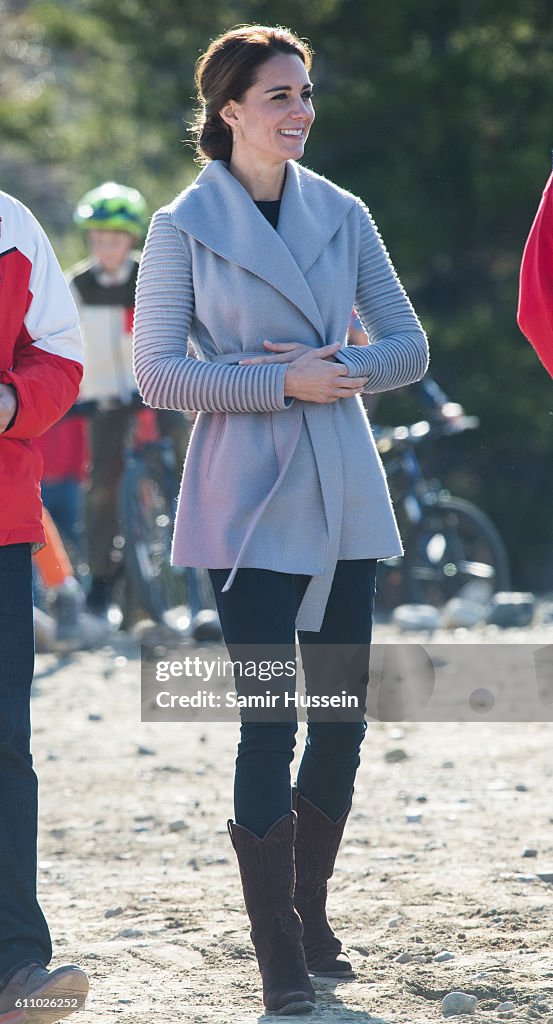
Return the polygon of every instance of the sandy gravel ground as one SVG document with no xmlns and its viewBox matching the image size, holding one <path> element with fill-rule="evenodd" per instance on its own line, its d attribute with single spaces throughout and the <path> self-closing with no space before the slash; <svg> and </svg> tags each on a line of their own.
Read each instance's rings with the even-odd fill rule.
<svg viewBox="0 0 553 1024">
<path fill-rule="evenodd" d="M 134 640 L 119 634 L 100 652 L 38 657 L 33 706 L 35 763 L 40 777 L 39 893 L 52 930 L 56 963 L 80 962 L 90 974 L 91 994 L 79 1024 L 178 1022 L 251 1024 L 263 1018 L 260 980 L 249 938 L 235 855 L 227 835 L 238 724 L 140 723 L 139 652 Z M 346 983 L 315 978 L 319 1008 L 308 1018 L 315 1024 L 421 1024 L 442 1020 L 441 998 L 456 988 L 479 997 L 475 1014 L 452 1018 L 460 1022 L 553 1021 L 552 884 L 538 879 L 537 872 L 553 871 L 552 727 L 548 722 L 482 723 L 374 723 L 369 726 L 356 786 L 355 801 L 331 885 L 330 920 L 351 951 L 357 979 Z M 553 644 L 552 626 L 533 633 L 507 632 L 499 639 Z M 301 753 L 305 728 L 301 725 L 296 750 Z M 452 959 L 435 962 L 434 957 L 447 950 Z M 497 1010 L 503 1001 L 513 1002 L 514 1010 Z M 390 631 L 379 630 L 375 639 L 390 639 Z M 537 851 L 535 857 L 523 857 L 525 848 Z M 414 958 L 399 964 L 401 953 Z"/>
</svg>

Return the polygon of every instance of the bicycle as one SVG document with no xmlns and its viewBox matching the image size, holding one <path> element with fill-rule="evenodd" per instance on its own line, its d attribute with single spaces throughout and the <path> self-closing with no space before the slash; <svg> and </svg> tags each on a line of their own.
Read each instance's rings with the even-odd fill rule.
<svg viewBox="0 0 553 1024">
<path fill-rule="evenodd" d="M 128 432 L 123 451 L 123 470 L 118 488 L 118 515 L 120 529 L 113 539 L 112 558 L 119 566 L 114 585 L 114 597 L 121 610 L 119 625 L 126 629 L 145 611 L 155 622 L 166 624 L 183 633 L 190 633 L 199 639 L 217 639 L 221 636 L 211 584 L 206 570 L 171 565 L 171 548 L 178 496 L 178 471 L 173 442 L 170 437 L 160 437 L 154 411 L 141 406 L 136 408 L 134 420 Z M 86 416 L 93 415 L 99 403 L 88 402 L 79 404 L 79 411 Z"/>
<path fill-rule="evenodd" d="M 486 602 L 496 591 L 510 589 L 510 566 L 506 549 L 498 530 L 486 514 L 471 502 L 455 497 L 436 480 L 425 479 L 415 451 L 416 447 L 439 436 L 451 436 L 479 426 L 479 418 L 472 416 L 460 416 L 448 423 L 432 424 L 424 420 L 412 424 L 395 427 L 372 426 L 373 434 L 384 463 L 392 496 L 404 538 L 404 557 L 381 560 L 380 565 L 377 606 L 385 612 L 403 602 L 427 604 L 441 607 L 454 596 Z"/>
<path fill-rule="evenodd" d="M 132 603 L 145 609 L 155 622 L 164 622 L 182 630 L 188 627 L 194 632 L 196 621 L 203 611 L 214 612 L 212 616 L 204 615 L 201 623 L 206 640 L 210 631 L 215 639 L 220 634 L 211 584 L 206 570 L 175 566 L 170 561 L 171 547 L 178 495 L 178 472 L 172 440 L 167 437 L 151 436 L 145 440 L 134 432 L 124 454 L 124 469 L 119 490 L 119 514 L 122 525 L 122 538 L 116 538 L 118 545 L 123 538 L 123 555 Z M 150 431 L 154 421 L 147 411 L 139 414 L 143 421 L 149 420 Z"/>
<path fill-rule="evenodd" d="M 167 439 L 158 439 L 129 450 L 125 456 L 125 466 L 121 483 L 119 504 L 126 570 L 134 600 L 146 610 L 156 622 L 162 622 L 171 617 L 176 625 L 182 621 L 183 608 L 188 608 L 188 617 L 191 622 L 202 608 L 214 606 L 208 576 L 200 570 L 170 565 L 170 553 L 178 492 L 175 460 L 171 442 Z"/>
</svg>

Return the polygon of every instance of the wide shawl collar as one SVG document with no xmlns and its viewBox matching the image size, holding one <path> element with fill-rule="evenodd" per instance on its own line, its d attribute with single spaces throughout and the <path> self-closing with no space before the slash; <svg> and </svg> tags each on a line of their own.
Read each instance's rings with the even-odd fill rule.
<svg viewBox="0 0 553 1024">
<path fill-rule="evenodd" d="M 337 231 L 355 202 L 353 196 L 327 180 L 292 161 L 287 162 L 277 230 L 262 215 L 247 192 L 222 160 L 207 164 L 194 182 L 172 205 L 173 223 L 222 258 L 267 281 L 302 313 L 318 332 L 321 346 L 327 343 L 325 327 L 320 311 L 305 276 Z M 274 416 L 276 448 L 279 466 L 277 479 L 246 525 L 243 541 L 223 590 L 230 589 L 251 537 L 267 505 L 281 484 L 296 448 L 304 416 L 308 427 L 318 469 L 327 525 L 325 572 L 311 578 L 298 612 L 296 625 L 299 630 L 320 631 L 335 571 L 341 534 L 344 498 L 342 458 L 334 426 L 331 406 L 295 400 L 287 410 Z"/>
<path fill-rule="evenodd" d="M 294 161 L 287 161 L 277 231 L 272 227 L 241 184 L 230 172 L 224 161 L 216 160 L 207 165 L 200 173 L 194 183 L 172 206 L 172 216 L 175 224 L 218 255 L 268 282 L 299 309 L 312 324 L 325 345 L 325 329 L 320 312 L 305 276 L 325 246 L 331 240 L 354 203 L 353 197 L 322 177 L 302 167 Z"/>
</svg>

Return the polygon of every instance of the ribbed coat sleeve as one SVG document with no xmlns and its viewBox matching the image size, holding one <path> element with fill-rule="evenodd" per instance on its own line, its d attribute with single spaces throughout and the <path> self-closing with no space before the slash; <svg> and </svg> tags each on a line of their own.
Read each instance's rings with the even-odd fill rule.
<svg viewBox="0 0 553 1024">
<path fill-rule="evenodd" d="M 372 217 L 364 204 L 358 200 L 358 209 L 360 220 L 360 244 L 357 286 L 355 304 L 370 340 L 369 346 L 350 346 L 337 352 L 335 358 L 347 366 L 350 376 L 368 376 L 369 380 L 363 391 L 370 393 L 381 392 L 413 383 L 423 376 L 428 366 L 428 345 L 425 333 L 395 270 Z"/>
<path fill-rule="evenodd" d="M 240 366 L 212 363 L 187 356 L 187 342 L 194 309 L 194 287 L 191 259 L 180 233 L 172 222 L 169 212 L 160 209 L 155 215 L 150 226 L 138 274 L 134 327 L 133 364 L 139 390 L 146 404 L 152 407 L 185 411 L 229 412 L 265 412 L 285 409 L 291 400 L 284 397 L 285 363 L 254 366 Z"/>
</svg>

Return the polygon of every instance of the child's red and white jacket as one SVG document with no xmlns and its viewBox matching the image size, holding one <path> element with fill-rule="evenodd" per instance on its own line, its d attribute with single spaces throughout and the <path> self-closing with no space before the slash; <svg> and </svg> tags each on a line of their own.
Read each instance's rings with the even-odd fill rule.
<svg viewBox="0 0 553 1024">
<path fill-rule="evenodd" d="M 41 514 L 40 485 L 42 458 L 33 440 L 59 419 L 75 401 L 83 371 L 82 343 L 77 310 L 56 257 L 45 233 L 31 212 L 19 201 L 0 190 L 0 382 L 14 386 L 17 396 L 17 411 L 8 428 L 0 433 L 0 545 L 30 542 L 34 550 L 44 542 Z"/>
</svg>

